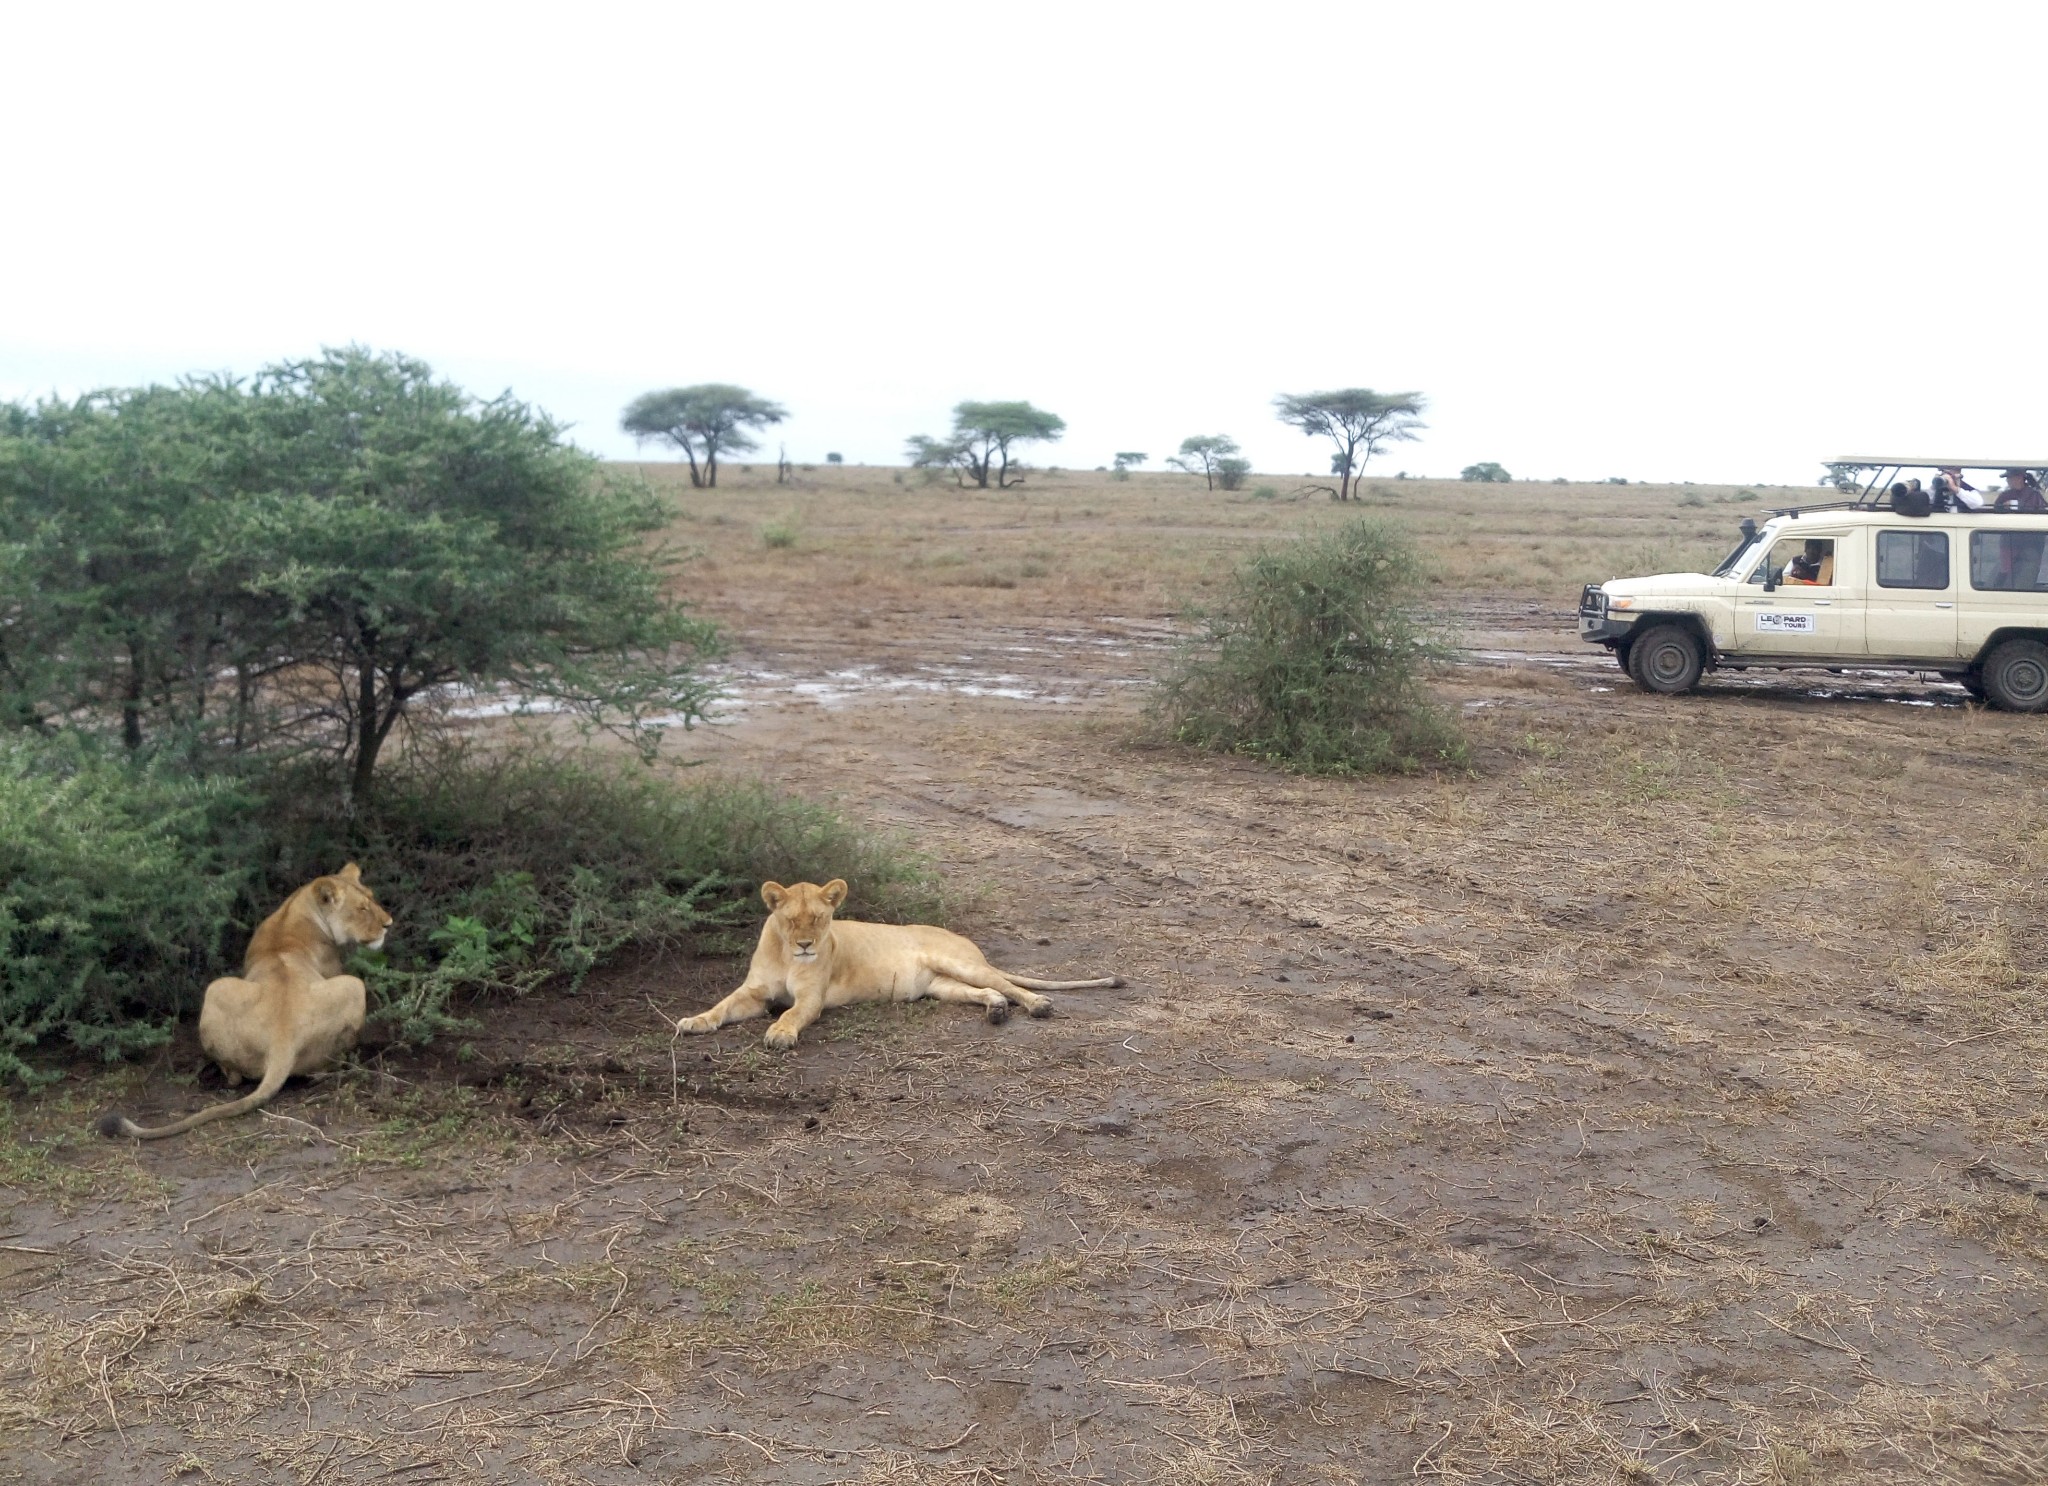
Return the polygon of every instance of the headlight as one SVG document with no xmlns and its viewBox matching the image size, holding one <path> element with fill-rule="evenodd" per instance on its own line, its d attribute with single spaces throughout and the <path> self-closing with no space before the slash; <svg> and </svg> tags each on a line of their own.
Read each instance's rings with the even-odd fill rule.
<svg viewBox="0 0 2048 1486">
<path fill-rule="evenodd" d="M 1624 597 L 1617 598 L 1611 597 L 1607 599 L 1607 607 L 1611 610 L 1625 610 L 1631 608 L 1634 602 L 1634 598 Z"/>
</svg>

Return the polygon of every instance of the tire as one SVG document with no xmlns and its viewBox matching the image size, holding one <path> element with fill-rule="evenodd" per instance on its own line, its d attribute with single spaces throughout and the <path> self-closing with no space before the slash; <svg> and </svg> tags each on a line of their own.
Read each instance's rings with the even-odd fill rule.
<svg viewBox="0 0 2048 1486">
<path fill-rule="evenodd" d="M 1623 643 L 1613 647 L 1612 653 L 1617 664 L 1624 673 L 1630 673 L 1630 660 L 1631 644 Z"/>
<path fill-rule="evenodd" d="M 1634 639 L 1629 647 L 1628 672 L 1641 689 L 1654 693 L 1672 695 L 1688 692 L 1697 685 L 1704 667 L 1704 655 L 1698 638 L 1688 629 L 1676 624 L 1661 624 Z"/>
<path fill-rule="evenodd" d="M 2004 642 L 1991 652 L 1982 669 L 1982 687 L 1990 702 L 1999 709 L 2020 713 L 2036 713 L 2048 707 L 2048 647 L 2032 639 L 2012 639 Z"/>
</svg>

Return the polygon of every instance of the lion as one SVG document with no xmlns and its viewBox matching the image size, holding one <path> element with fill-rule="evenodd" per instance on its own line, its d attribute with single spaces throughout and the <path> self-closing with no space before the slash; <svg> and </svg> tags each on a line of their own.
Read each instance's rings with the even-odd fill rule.
<svg viewBox="0 0 2048 1486">
<path fill-rule="evenodd" d="M 199 1020 L 200 1041 L 207 1055 L 220 1065 L 231 1088 L 248 1078 L 261 1080 L 253 1093 L 160 1127 L 143 1128 L 112 1111 L 97 1126 L 104 1136 L 152 1140 L 180 1134 L 202 1124 L 246 1113 L 269 1102 L 290 1076 L 318 1071 L 355 1046 L 366 1015 L 366 988 L 361 978 L 340 974 L 345 952 L 352 947 L 381 948 L 392 920 L 350 862 L 336 875 L 318 877 L 289 896 L 257 929 L 245 954 L 243 976 L 218 978 L 207 987 Z"/>
<path fill-rule="evenodd" d="M 1039 992 L 1122 986 L 1121 977 L 1058 981 L 1029 978 L 994 968 L 973 941 L 945 929 L 922 925 L 899 926 L 833 918 L 849 892 L 845 880 L 835 879 L 823 885 L 763 883 L 760 894 L 770 911 L 743 985 L 703 1013 L 676 1021 L 677 1033 L 707 1033 L 734 1022 L 781 1010 L 764 1037 L 769 1046 L 787 1050 L 826 1008 L 864 1000 L 912 1001 L 923 997 L 982 1005 L 992 1025 L 1006 1021 L 1013 1001 L 1034 1017 L 1051 1016 L 1054 1004 Z"/>
</svg>

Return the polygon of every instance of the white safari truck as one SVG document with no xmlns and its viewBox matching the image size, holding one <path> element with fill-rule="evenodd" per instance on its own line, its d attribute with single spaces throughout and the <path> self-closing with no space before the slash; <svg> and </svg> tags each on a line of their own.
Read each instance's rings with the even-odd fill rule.
<svg viewBox="0 0 2048 1486">
<path fill-rule="evenodd" d="M 1746 518 L 1739 546 L 1712 571 L 1617 579 L 1584 588 L 1578 613 L 1581 639 L 1607 647 L 1640 688 L 1672 695 L 1693 689 L 1706 669 L 1767 667 L 1890 668 L 1933 673 L 1960 684 L 1977 699 L 2017 713 L 2048 709 L 2048 514 L 2022 509 L 2042 502 L 2027 496 L 2027 476 L 2048 468 L 2048 460 L 1896 459 L 1866 456 L 1839 461 L 1875 472 L 1853 501 L 1776 511 L 1761 526 Z M 1933 479 L 1938 470 L 1960 468 L 1988 488 L 1949 499 Z M 1896 476 L 1924 469 L 1926 479 L 1895 495 Z M 2015 475 L 2000 489 L 1999 470 Z"/>
</svg>

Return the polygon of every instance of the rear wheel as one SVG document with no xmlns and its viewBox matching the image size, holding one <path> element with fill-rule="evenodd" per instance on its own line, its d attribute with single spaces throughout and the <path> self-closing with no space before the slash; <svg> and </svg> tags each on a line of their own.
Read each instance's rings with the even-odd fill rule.
<svg viewBox="0 0 2048 1486">
<path fill-rule="evenodd" d="M 2048 646 L 2031 639 L 2012 639 L 2002 643 L 1988 656 L 1982 671 L 1983 690 L 1992 704 L 2004 710 L 2022 713 L 2038 712 L 2048 705 Z"/>
<path fill-rule="evenodd" d="M 1627 665 L 1630 675 L 1642 689 L 1661 694 L 1677 694 L 1689 691 L 1697 684 L 1704 666 L 1704 654 L 1698 639 L 1690 630 L 1675 624 L 1664 624 L 1634 638 L 1629 648 Z"/>
</svg>

